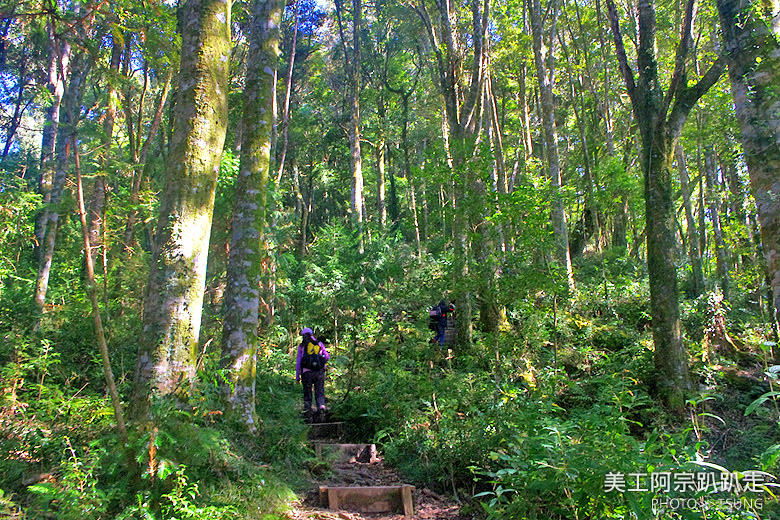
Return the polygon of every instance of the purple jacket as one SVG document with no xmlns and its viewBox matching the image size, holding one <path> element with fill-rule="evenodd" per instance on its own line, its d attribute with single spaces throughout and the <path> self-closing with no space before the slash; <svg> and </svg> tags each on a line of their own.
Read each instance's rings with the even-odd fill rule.
<svg viewBox="0 0 780 520">
<path fill-rule="evenodd" d="M 297 351 L 296 370 L 296 381 L 299 381 L 302 371 L 301 366 L 301 362 L 303 355 L 304 349 L 304 345 L 300 344 Z M 326 362 L 329 361 L 330 357 L 323 344 L 318 340 L 312 336 L 312 341 L 320 345 L 320 350 L 319 354 L 324 356 Z M 309 371 L 309 369 L 304 368 L 303 372 Z"/>
</svg>

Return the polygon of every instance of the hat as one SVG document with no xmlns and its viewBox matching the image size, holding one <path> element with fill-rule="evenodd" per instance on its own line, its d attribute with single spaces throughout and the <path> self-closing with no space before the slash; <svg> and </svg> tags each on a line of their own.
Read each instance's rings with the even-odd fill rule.
<svg viewBox="0 0 780 520">
<path fill-rule="evenodd" d="M 301 330 L 301 334 L 302 336 L 308 334 L 313 334 L 313 332 L 311 328 L 305 327 L 307 328 L 305 328 Z"/>
</svg>

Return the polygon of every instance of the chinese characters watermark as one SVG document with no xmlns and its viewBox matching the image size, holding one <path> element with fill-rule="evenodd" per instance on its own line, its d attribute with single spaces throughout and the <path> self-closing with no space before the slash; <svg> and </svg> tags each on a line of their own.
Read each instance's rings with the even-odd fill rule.
<svg viewBox="0 0 780 520">
<path fill-rule="evenodd" d="M 699 472 L 667 472 L 633 473 L 610 472 L 606 474 L 604 482 L 604 492 L 615 492 L 692 493 L 732 493 L 739 494 L 744 492 L 761 493 L 765 492 L 773 477 L 765 472 L 754 471 L 718 473 L 710 471 Z"/>
<path fill-rule="evenodd" d="M 726 472 L 704 471 L 628 473 L 610 472 L 604 476 L 604 492 L 609 493 L 616 492 L 623 493 L 646 492 L 653 493 L 652 506 L 654 513 L 677 511 L 685 509 L 715 510 L 731 512 L 763 510 L 764 504 L 764 497 L 748 496 L 744 493 L 760 494 L 765 492 L 774 497 L 768 487 L 778 487 L 770 473 L 755 470 L 742 472 Z M 731 495 L 724 497 L 723 493 Z"/>
</svg>

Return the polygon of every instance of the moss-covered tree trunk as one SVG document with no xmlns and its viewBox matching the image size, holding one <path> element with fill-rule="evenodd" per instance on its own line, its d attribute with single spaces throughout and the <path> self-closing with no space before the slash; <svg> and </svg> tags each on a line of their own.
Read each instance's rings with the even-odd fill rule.
<svg viewBox="0 0 780 520">
<path fill-rule="evenodd" d="M 676 257 L 677 246 L 674 195 L 672 184 L 672 165 L 675 142 L 665 131 L 661 135 L 657 132 L 642 139 L 642 166 L 644 173 L 648 273 L 650 281 L 652 328 L 654 347 L 654 363 L 656 375 L 656 387 L 664 401 L 673 408 L 682 408 L 684 392 L 690 387 L 687 353 L 682 341 L 679 308 L 679 292 L 677 280 Z M 658 127 L 654 121 L 650 126 Z"/>
<path fill-rule="evenodd" d="M 759 2 L 748 0 L 717 0 L 727 57 L 732 90 L 745 158 L 748 167 L 751 189 L 755 199 L 760 224 L 763 252 L 767 263 L 768 275 L 772 289 L 775 323 L 780 323 L 780 117 L 780 93 L 777 88 L 780 83 L 780 5 L 777 1 Z"/>
<path fill-rule="evenodd" d="M 175 393 L 186 394 L 190 382 L 194 379 L 215 188 L 226 131 L 229 60 L 231 48 L 230 27 L 231 2 L 222 0 L 188 0 L 179 10 L 179 24 L 182 36 L 182 43 L 177 102 L 174 111 L 174 127 L 153 251 L 151 270 L 144 303 L 144 323 L 136 369 L 132 407 L 134 418 L 145 417 L 152 392 L 164 395 Z"/>
<path fill-rule="evenodd" d="M 225 312 L 222 337 L 222 365 L 229 370 L 229 384 L 223 385 L 229 414 L 249 431 L 255 431 L 257 422 L 255 414 L 255 381 L 260 299 L 259 288 L 261 280 L 263 253 L 262 237 L 265 225 L 266 189 L 269 177 L 271 137 L 274 123 L 273 104 L 275 73 L 278 61 L 282 1 L 278 0 L 256 0 L 253 13 L 244 92 L 243 127 L 239 173 L 236 183 L 236 196 L 225 300 Z"/>
<path fill-rule="evenodd" d="M 673 409 L 681 409 L 684 405 L 684 395 L 690 384 L 687 366 L 687 355 L 681 336 L 675 256 L 677 247 L 675 213 L 672 184 L 672 169 L 674 150 L 690 110 L 722 74 L 724 63 L 722 59 L 717 60 L 696 85 L 688 86 L 686 68 L 689 52 L 693 44 L 692 32 L 695 0 L 688 0 L 676 52 L 675 68 L 669 83 L 668 91 L 664 93 L 659 80 L 659 64 L 656 54 L 656 10 L 652 0 L 640 0 L 637 7 L 639 35 L 636 52 L 638 76 L 635 83 L 633 68 L 629 65 L 620 28 L 618 13 L 613 0 L 607 0 L 609 15 L 619 63 L 641 138 L 640 158 L 644 179 L 648 268 L 650 284 L 656 391 L 664 402 Z"/>
</svg>

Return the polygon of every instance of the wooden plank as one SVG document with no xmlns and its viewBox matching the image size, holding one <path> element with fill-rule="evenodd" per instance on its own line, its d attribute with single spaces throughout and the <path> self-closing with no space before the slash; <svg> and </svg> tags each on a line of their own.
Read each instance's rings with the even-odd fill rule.
<svg viewBox="0 0 780 520">
<path fill-rule="evenodd" d="M 335 511 L 340 509 L 339 497 L 339 493 L 335 492 L 329 487 L 327 491 L 328 505 L 328 509 Z"/>
<path fill-rule="evenodd" d="M 322 488 L 324 487 L 327 498 L 328 508 L 332 510 L 342 509 L 364 513 L 402 512 L 406 516 L 413 515 L 412 491 L 415 487 L 407 485 L 397 485 L 395 486 L 365 486 L 357 487 L 337 486 L 322 486 L 320 489 L 321 503 L 324 502 Z"/>
<path fill-rule="evenodd" d="M 319 503 L 321 507 L 327 507 L 328 503 L 328 490 L 327 486 L 322 486 L 322 485 L 318 487 Z"/>
<path fill-rule="evenodd" d="M 414 515 L 413 499 L 412 494 L 413 489 L 414 491 L 414 486 L 408 485 L 404 485 L 401 490 L 403 511 L 404 516 L 411 517 Z"/>
<path fill-rule="evenodd" d="M 343 422 L 333 422 L 329 423 L 313 423 L 309 425 L 309 439 L 340 439 L 343 435 Z"/>
</svg>

